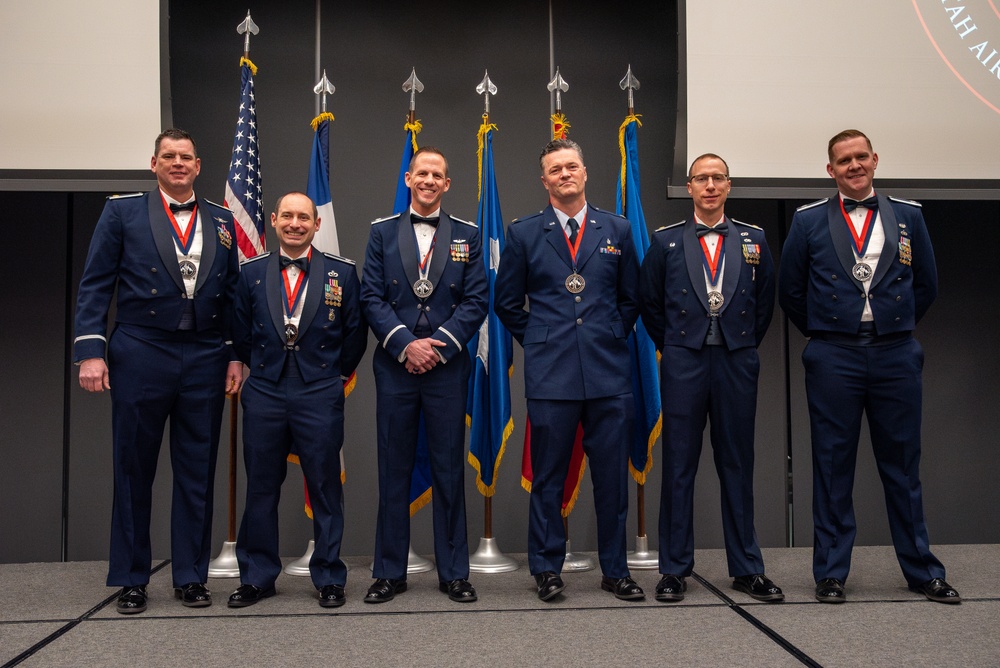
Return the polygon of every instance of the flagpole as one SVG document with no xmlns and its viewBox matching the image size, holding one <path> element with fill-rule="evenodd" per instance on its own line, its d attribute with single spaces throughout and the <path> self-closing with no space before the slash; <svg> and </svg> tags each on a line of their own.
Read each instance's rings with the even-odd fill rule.
<svg viewBox="0 0 1000 668">
<path fill-rule="evenodd" d="M 471 572 L 482 573 L 500 573 L 516 571 L 519 567 L 518 562 L 502 553 L 493 534 L 493 514 L 492 495 L 484 495 L 484 533 L 475 552 L 469 557 L 469 567 Z M 490 125 L 490 96 L 497 94 L 498 89 L 490 79 L 487 71 L 475 90 L 479 94 L 484 96 L 483 124 L 488 133 Z M 480 165 L 480 187 L 479 198 L 482 203 L 484 195 L 484 183 L 482 179 L 482 159 Z M 491 237 L 486 230 L 480 229 L 480 235 L 484 245 L 488 244 Z M 484 160 L 487 155 L 485 148 L 481 147 Z M 490 341 L 493 346 L 499 343 Z M 491 302 L 490 311 L 494 307 Z M 496 354 L 491 350 L 488 354 Z M 489 253 L 484 253 L 488 259 Z"/>
<path fill-rule="evenodd" d="M 547 85 L 550 96 L 554 95 L 554 112 L 550 119 L 553 140 L 566 139 L 570 126 L 562 109 L 562 93 L 569 91 L 569 85 L 562 76 L 558 67 L 556 67 L 554 76 Z M 563 519 L 566 538 L 565 555 L 563 566 L 563 572 L 579 572 L 592 570 L 597 567 L 592 557 L 581 553 L 579 554 L 572 552 L 569 527 L 569 507 L 564 507 Z M 583 426 L 578 426 L 578 437 L 581 432 Z M 580 443 L 574 442 L 574 448 L 580 447 Z"/>
<path fill-rule="evenodd" d="M 314 132 L 319 132 L 319 124 L 333 118 L 327 111 L 327 95 L 335 94 L 335 88 L 328 78 L 324 69 L 320 78 L 312 90 L 317 96 L 320 110 L 313 122 L 315 128 Z M 283 572 L 288 575 L 305 577 L 311 575 L 309 566 L 315 549 L 315 540 L 311 538 L 307 541 L 307 546 L 301 557 L 283 567 Z M 324 232 L 334 229 L 333 239 L 336 243 L 335 220 L 328 220 L 323 227 Z M 340 248 L 330 249 L 321 247 L 318 233 L 313 243 L 322 251 L 338 253 Z M 305 488 L 307 506 L 306 511 L 311 513 L 308 496 L 308 489 L 303 471 L 303 480 Z M 317 0 L 317 32 L 319 29 L 319 0 Z M 318 57 L 319 47 L 319 34 L 317 34 L 317 70 L 319 66 Z M 343 465 L 343 455 L 341 451 L 340 461 Z M 326 221 L 326 215 L 322 215 L 322 220 Z M 313 201 L 318 206 L 323 203 Z M 329 178 L 328 172 L 324 175 Z"/>
<path fill-rule="evenodd" d="M 229 396 L 230 419 L 228 497 L 228 526 L 227 537 L 217 557 L 209 563 L 208 576 L 215 578 L 230 578 L 239 577 L 240 573 L 235 551 L 236 543 L 236 496 L 237 474 L 237 443 L 239 392 Z M 249 61 L 250 37 L 259 33 L 259 27 L 253 22 L 249 10 L 246 17 L 237 27 L 237 34 L 245 34 L 243 60 Z"/>
<path fill-rule="evenodd" d="M 645 485 L 643 477 L 641 482 L 637 479 L 636 496 L 636 507 L 637 523 L 636 550 L 627 554 L 627 563 L 630 569 L 643 570 L 653 570 L 659 567 L 658 551 L 649 549 L 646 528 L 645 497 Z M 627 120 L 635 118 L 634 91 L 640 89 L 640 82 L 633 74 L 629 64 L 626 74 L 619 84 L 620 88 L 627 92 L 628 108 Z M 622 215 L 636 215 L 625 209 L 625 198 L 621 196 L 622 204 Z M 623 169 L 628 158 L 623 154 Z M 631 335 L 635 337 L 640 336 L 637 330 Z M 623 172 L 622 187 L 626 186 Z M 637 429 L 641 427 L 645 430 L 645 425 L 637 425 Z M 638 369 L 633 369 L 633 373 L 638 373 Z"/>
</svg>

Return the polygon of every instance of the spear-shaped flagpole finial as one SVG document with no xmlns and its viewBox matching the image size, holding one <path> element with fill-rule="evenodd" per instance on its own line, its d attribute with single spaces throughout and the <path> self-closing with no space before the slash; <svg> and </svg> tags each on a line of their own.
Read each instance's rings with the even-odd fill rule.
<svg viewBox="0 0 1000 668">
<path fill-rule="evenodd" d="M 328 78 L 325 69 L 323 71 L 322 77 L 313 89 L 315 94 L 320 95 L 321 103 L 321 113 L 327 113 L 327 94 L 331 95 L 335 93 L 335 88 Z"/>
<path fill-rule="evenodd" d="M 477 85 L 476 90 L 477 94 L 484 95 L 484 115 L 488 118 L 490 110 L 490 95 L 496 95 L 498 90 L 495 84 L 490 79 L 488 75 L 488 70 L 486 70 L 482 81 Z"/>
<path fill-rule="evenodd" d="M 404 92 L 410 92 L 409 113 L 409 122 L 412 123 L 416 121 L 415 104 L 416 94 L 424 91 L 424 86 L 417 76 L 413 67 L 410 77 L 403 83 L 402 88 Z"/>
<path fill-rule="evenodd" d="M 550 92 L 554 91 L 556 96 L 555 100 L 555 109 L 556 113 L 561 113 L 561 93 L 569 91 L 569 84 L 565 81 L 561 75 L 558 66 L 555 75 L 552 80 L 548 83 L 547 88 Z"/>
<path fill-rule="evenodd" d="M 254 23 L 248 10 L 246 18 L 237 27 L 237 34 L 245 35 L 244 46 L 244 58 L 249 59 L 250 43 L 250 34 L 257 35 L 259 32 L 259 27 Z"/>
<path fill-rule="evenodd" d="M 640 82 L 632 73 L 630 63 L 626 74 L 619 84 L 622 90 L 627 90 L 628 94 L 628 104 L 629 114 L 634 114 L 634 104 L 633 91 L 640 89 Z"/>
</svg>

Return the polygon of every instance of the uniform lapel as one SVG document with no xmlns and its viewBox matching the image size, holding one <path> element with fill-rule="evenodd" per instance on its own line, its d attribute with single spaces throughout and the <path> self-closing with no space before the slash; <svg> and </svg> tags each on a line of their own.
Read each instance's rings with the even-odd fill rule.
<svg viewBox="0 0 1000 668">
<path fill-rule="evenodd" d="M 158 253 L 167 271 L 181 291 L 185 290 L 183 279 L 180 273 L 172 232 L 172 226 L 163 206 L 163 198 L 158 188 L 147 195 L 148 208 L 148 214 L 151 231 Z"/>
<path fill-rule="evenodd" d="M 696 223 L 693 217 L 687 220 L 682 231 L 685 261 L 690 281 L 695 293 L 707 313 L 709 310 L 707 297 L 705 273 L 703 268 L 704 252 L 696 233 Z"/>
<path fill-rule="evenodd" d="M 299 341 L 303 337 L 316 315 L 322 296 L 326 274 L 325 256 L 313 247 L 309 270 L 307 277 L 308 281 L 305 287 L 307 291 L 305 296 L 299 322 Z"/>
<path fill-rule="evenodd" d="M 577 266 L 580 271 L 592 255 L 593 255 L 604 240 L 602 233 L 602 226 L 592 214 L 592 209 L 588 203 L 584 222 L 586 229 L 581 240 L 577 255 Z M 613 242 L 609 240 L 609 246 Z"/>
<path fill-rule="evenodd" d="M 737 287 L 742 268 L 741 263 L 743 238 L 731 219 L 724 217 L 723 222 L 728 224 L 728 235 L 720 240 L 725 244 L 725 261 L 723 279 L 722 292 L 724 299 L 720 310 L 725 311 L 732 299 Z"/>
<path fill-rule="evenodd" d="M 827 206 L 829 230 L 833 241 L 834 248 L 839 260 L 843 267 L 846 274 L 855 285 L 863 292 L 865 291 L 864 285 L 854 277 L 853 268 L 856 263 L 854 251 L 854 242 L 848 226 L 848 222 L 845 218 L 841 206 L 841 199 L 839 194 L 830 200 Z"/>
<path fill-rule="evenodd" d="M 573 264 L 569 249 L 566 235 L 556 215 L 553 207 L 550 204 L 544 211 L 543 222 L 543 230 L 545 233 L 545 239 L 554 250 L 557 255 L 566 265 L 570 269 L 572 270 Z"/>
<path fill-rule="evenodd" d="M 890 202 L 886 196 L 878 195 L 879 217 L 884 232 L 884 244 L 880 254 L 875 274 L 872 279 L 871 285 L 876 285 L 885 276 L 895 259 L 900 235 L 899 225 Z"/>
<path fill-rule="evenodd" d="M 418 249 L 415 236 L 410 219 L 410 214 L 408 210 L 397 218 L 397 243 L 403 268 L 410 285 L 414 285 L 419 278 L 419 272 L 417 255 Z"/>
<path fill-rule="evenodd" d="M 212 268 L 216 258 L 216 251 L 217 241 L 216 226 L 217 222 L 212 217 L 209 209 L 205 204 L 204 200 L 197 199 L 197 213 L 200 220 L 195 223 L 200 226 L 202 238 L 201 260 L 196 282 L 196 290 L 201 289 L 212 272 Z"/>
<path fill-rule="evenodd" d="M 283 278 L 281 274 L 279 259 L 280 252 L 275 251 L 267 260 L 265 287 L 267 298 L 267 303 L 273 325 L 280 341 L 285 342 L 284 308 L 282 290 L 282 284 Z"/>
<path fill-rule="evenodd" d="M 450 247 L 453 237 L 453 227 L 449 216 L 441 209 L 435 237 L 434 252 L 430 261 L 431 266 L 429 267 L 428 278 L 434 286 L 437 286 L 446 266 L 450 256 Z"/>
</svg>

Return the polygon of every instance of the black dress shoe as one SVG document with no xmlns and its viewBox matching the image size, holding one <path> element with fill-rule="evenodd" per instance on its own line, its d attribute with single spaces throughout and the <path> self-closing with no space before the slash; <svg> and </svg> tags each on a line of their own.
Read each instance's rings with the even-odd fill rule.
<svg viewBox="0 0 1000 668">
<path fill-rule="evenodd" d="M 641 587 L 630 577 L 627 576 L 623 578 L 618 578 L 602 577 L 601 586 L 602 590 L 612 592 L 617 599 L 624 600 L 639 600 L 644 599 L 645 595 Z"/>
<path fill-rule="evenodd" d="M 447 594 L 452 601 L 459 602 L 473 602 L 477 600 L 477 594 L 475 588 L 465 579 L 457 579 L 449 582 L 439 582 L 439 590 Z"/>
<path fill-rule="evenodd" d="M 211 593 L 203 583 L 189 583 L 181 587 L 174 589 L 175 598 L 180 599 L 184 607 L 209 607 L 212 603 Z"/>
<path fill-rule="evenodd" d="M 943 579 L 939 578 L 935 578 L 926 582 L 916 586 L 911 586 L 908 588 L 912 591 L 924 594 L 928 599 L 932 601 L 950 604 L 961 604 L 960 594 Z"/>
<path fill-rule="evenodd" d="M 338 607 L 345 604 L 346 600 L 345 590 L 342 585 L 332 584 L 321 587 L 319 591 L 319 606 L 326 608 Z"/>
<path fill-rule="evenodd" d="M 686 584 L 685 577 L 668 574 L 662 576 L 655 590 L 655 599 L 659 601 L 679 601 L 684 599 L 684 593 L 686 590 Z"/>
<path fill-rule="evenodd" d="M 407 588 L 407 584 L 405 580 L 400 580 L 379 578 L 370 586 L 364 599 L 365 603 L 381 603 L 390 601 L 399 593 L 405 592 Z"/>
<path fill-rule="evenodd" d="M 134 614 L 144 612 L 147 608 L 147 594 L 145 584 L 138 586 L 129 586 L 123 587 L 117 599 L 116 606 L 117 613 L 125 614 Z"/>
<path fill-rule="evenodd" d="M 784 595 L 781 589 L 774 584 L 774 583 L 762 573 L 735 577 L 732 585 L 733 589 L 744 593 L 757 600 L 767 602 L 778 602 L 784 600 Z"/>
<path fill-rule="evenodd" d="M 275 595 L 276 591 L 273 585 L 265 589 L 249 584 L 241 584 L 230 596 L 228 600 L 228 607 L 233 608 L 239 608 L 251 606 L 257 603 L 261 600 Z"/>
<path fill-rule="evenodd" d="M 537 590 L 537 594 L 540 600 L 545 601 L 550 601 L 563 591 L 565 586 L 559 574 L 551 571 L 547 571 L 535 575 Z"/>
<path fill-rule="evenodd" d="M 837 579 L 831 578 L 827 578 L 816 582 L 815 596 L 818 601 L 825 603 L 841 603 L 846 602 L 846 596 L 843 582 Z"/>
</svg>

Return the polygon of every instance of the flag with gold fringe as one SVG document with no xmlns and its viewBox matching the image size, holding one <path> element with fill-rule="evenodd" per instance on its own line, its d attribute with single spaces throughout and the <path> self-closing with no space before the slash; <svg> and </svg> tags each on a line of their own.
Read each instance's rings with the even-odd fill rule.
<svg viewBox="0 0 1000 668">
<path fill-rule="evenodd" d="M 633 477 L 638 484 L 645 484 L 646 476 L 652 466 L 652 449 L 661 432 L 662 420 L 657 355 L 653 342 L 645 328 L 640 317 L 628 339 L 632 373 L 632 391 L 636 409 L 636 426 L 633 442 L 630 446 L 629 468 Z M 642 125 L 637 115 L 630 113 L 620 126 L 618 139 L 622 160 L 616 199 L 616 212 L 630 221 L 638 262 L 642 262 L 650 244 L 648 232 L 641 204 L 637 130 Z"/>
<path fill-rule="evenodd" d="M 331 113 L 324 112 L 312 120 L 314 135 L 307 184 L 306 193 L 317 207 L 317 216 L 320 221 L 320 229 L 314 237 L 313 244 L 320 251 L 339 255 L 339 240 L 329 184 L 329 124 L 335 120 Z M 347 397 L 354 388 L 356 381 L 356 373 L 352 373 L 344 384 L 344 393 Z M 311 520 L 313 516 L 307 485 L 304 485 L 305 495 L 305 513 Z M 346 483 L 346 468 L 342 449 L 340 454 L 341 474 L 341 483 Z M 296 464 L 300 463 L 297 455 L 290 453 L 288 460 Z"/>
<path fill-rule="evenodd" d="M 241 86 L 239 115 L 236 125 L 230 166 L 224 194 L 224 203 L 233 212 L 236 222 L 236 238 L 241 262 L 265 251 L 265 226 L 263 206 L 259 148 L 257 130 L 254 79 L 257 68 L 247 57 L 240 59 L 241 73 Z"/>
<path fill-rule="evenodd" d="M 513 349 L 512 336 L 501 323 L 494 310 L 495 281 L 501 255 L 505 242 L 503 221 L 494 169 L 492 146 L 493 131 L 497 128 L 485 116 L 478 132 L 479 181 L 479 203 L 477 223 L 484 246 L 483 256 L 489 287 L 489 305 L 487 317 L 468 345 L 473 364 L 473 371 L 470 376 L 466 420 L 470 430 L 470 448 L 468 461 L 477 471 L 476 484 L 481 494 L 490 498 L 495 493 L 496 475 L 505 450 L 507 440 L 513 431 L 510 394 L 510 375 L 513 370 Z"/>
<path fill-rule="evenodd" d="M 422 411 L 418 428 L 417 450 L 410 485 L 410 512 L 411 516 L 431 501 L 432 494 L 429 449 L 425 426 L 425 417 Z M 423 129 L 419 120 L 405 123 L 406 138 L 402 155 L 396 192 L 393 213 L 400 214 L 409 210 L 411 194 L 405 182 L 405 175 L 409 169 L 410 162 L 417 149 L 416 135 Z"/>
</svg>

